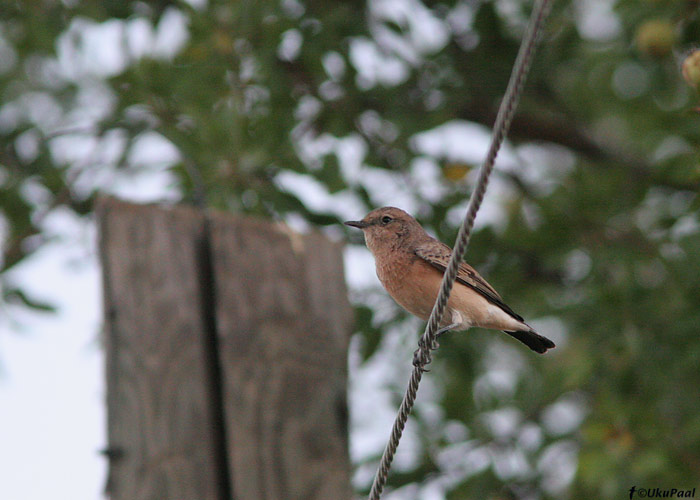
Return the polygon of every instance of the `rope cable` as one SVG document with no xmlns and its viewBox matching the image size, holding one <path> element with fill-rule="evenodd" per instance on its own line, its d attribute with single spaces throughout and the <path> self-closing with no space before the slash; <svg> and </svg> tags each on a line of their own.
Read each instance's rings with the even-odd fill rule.
<svg viewBox="0 0 700 500">
<path fill-rule="evenodd" d="M 455 245 L 448 265 L 445 271 L 440 290 L 424 332 L 419 342 L 414 361 L 414 368 L 392 429 L 390 437 L 383 454 L 369 494 L 369 500 L 379 500 L 387 480 L 389 471 L 405 425 L 414 403 L 425 366 L 431 362 L 430 351 L 437 348 L 436 339 L 438 328 L 446 307 L 460 264 L 468 246 L 475 218 L 483 200 L 498 151 L 510 127 L 532 60 L 533 55 L 545 21 L 551 6 L 551 0 L 538 0 L 531 15 L 526 32 L 521 43 L 504 97 L 499 108 L 489 149 L 485 159 L 481 167 L 475 188 L 471 195 L 465 217 L 460 227 Z"/>
</svg>

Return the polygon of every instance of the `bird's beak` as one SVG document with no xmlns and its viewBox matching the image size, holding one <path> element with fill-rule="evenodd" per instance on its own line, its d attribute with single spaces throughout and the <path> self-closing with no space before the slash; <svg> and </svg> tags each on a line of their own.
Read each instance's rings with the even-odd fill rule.
<svg viewBox="0 0 700 500">
<path fill-rule="evenodd" d="M 343 223 L 348 226 L 355 227 L 361 229 L 363 229 L 369 226 L 369 223 L 362 221 L 347 221 Z"/>
</svg>

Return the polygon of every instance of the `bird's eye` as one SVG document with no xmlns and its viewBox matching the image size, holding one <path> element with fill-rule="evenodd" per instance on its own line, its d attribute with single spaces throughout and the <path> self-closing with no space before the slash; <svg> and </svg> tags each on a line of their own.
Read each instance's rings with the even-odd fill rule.
<svg viewBox="0 0 700 500">
<path fill-rule="evenodd" d="M 393 220 L 389 215 L 382 217 L 381 221 L 383 225 L 385 225 L 389 223 Z"/>
</svg>

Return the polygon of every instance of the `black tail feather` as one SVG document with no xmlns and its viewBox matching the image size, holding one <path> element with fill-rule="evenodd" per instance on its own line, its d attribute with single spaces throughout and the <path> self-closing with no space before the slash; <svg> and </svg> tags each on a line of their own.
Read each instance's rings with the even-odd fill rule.
<svg viewBox="0 0 700 500">
<path fill-rule="evenodd" d="M 528 331 L 503 331 L 528 346 L 532 350 L 539 353 L 544 353 L 549 349 L 556 347 L 552 341 L 545 337 L 540 335 L 533 330 Z"/>
</svg>

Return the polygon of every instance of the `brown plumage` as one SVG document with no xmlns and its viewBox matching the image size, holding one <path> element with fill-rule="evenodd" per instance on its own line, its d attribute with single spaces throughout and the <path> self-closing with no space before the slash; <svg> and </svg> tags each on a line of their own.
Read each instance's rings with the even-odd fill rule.
<svg viewBox="0 0 700 500">
<path fill-rule="evenodd" d="M 384 207 L 372 211 L 360 221 L 349 221 L 344 224 L 362 229 L 368 247 L 374 256 L 377 274 L 382 284 L 398 304 L 424 321 L 428 319 L 440 288 L 442 276 L 451 256 L 451 248 L 427 234 L 420 224 L 406 212 L 394 207 Z M 516 313 L 505 303 L 493 287 L 470 266 L 462 262 L 440 327 L 452 326 L 454 330 L 465 330 L 474 326 L 501 330 L 527 345 L 532 350 L 542 353 L 555 346 L 552 341 L 538 334 Z"/>
</svg>

